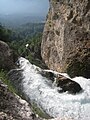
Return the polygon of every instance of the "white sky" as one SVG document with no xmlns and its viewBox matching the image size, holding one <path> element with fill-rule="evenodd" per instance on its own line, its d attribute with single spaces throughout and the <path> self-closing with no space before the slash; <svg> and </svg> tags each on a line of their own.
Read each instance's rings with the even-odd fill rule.
<svg viewBox="0 0 90 120">
<path fill-rule="evenodd" d="M 22 13 L 31 14 L 37 14 L 46 15 L 48 10 L 49 5 L 49 1 L 48 3 L 49 0 L 0 0 L 0 14 L 18 14 L 16 13 L 21 14 L 19 13 L 24 14 Z"/>
</svg>

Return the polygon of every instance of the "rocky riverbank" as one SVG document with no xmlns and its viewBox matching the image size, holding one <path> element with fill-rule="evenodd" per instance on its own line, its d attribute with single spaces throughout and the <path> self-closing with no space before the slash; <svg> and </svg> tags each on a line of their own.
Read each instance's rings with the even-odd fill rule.
<svg viewBox="0 0 90 120">
<path fill-rule="evenodd" d="M 89 115 L 87 111 L 90 111 L 90 79 L 88 79 L 81 77 L 77 77 L 72 79 L 65 73 L 59 73 L 55 71 L 49 70 L 43 70 L 40 68 L 32 64 L 26 59 L 21 57 L 18 61 L 19 68 L 17 69 L 12 70 L 9 72 L 9 76 L 10 80 L 14 87 L 24 95 L 26 100 L 33 105 L 37 106 L 41 111 L 45 113 L 44 118 L 54 118 L 58 117 L 62 119 L 66 119 L 73 120 L 71 119 L 78 120 L 89 120 L 90 118 L 90 113 Z M 59 75 L 59 78 L 56 79 L 58 85 L 60 85 L 60 87 L 56 86 L 55 84 L 55 87 L 52 80 L 54 74 L 55 76 Z M 74 95 L 72 92 L 72 91 L 76 93 Z M 61 90 L 59 94 L 58 90 Z M 44 74 L 42 73 L 43 71 L 44 73 Z M 52 75 L 52 79 L 51 77 Z"/>
<path fill-rule="evenodd" d="M 20 98 L 20 97 L 13 93 L 9 91 L 7 84 L 6 86 L 0 79 L 0 120 L 43 120 L 39 118 L 33 113 L 33 112 L 29 103 L 28 103 L 24 100 Z"/>
</svg>

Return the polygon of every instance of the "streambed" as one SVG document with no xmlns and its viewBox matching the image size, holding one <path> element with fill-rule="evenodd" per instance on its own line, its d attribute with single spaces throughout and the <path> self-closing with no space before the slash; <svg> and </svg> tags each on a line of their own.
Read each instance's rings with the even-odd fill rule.
<svg viewBox="0 0 90 120">
<path fill-rule="evenodd" d="M 34 103 L 41 109 L 50 116 L 56 118 L 56 117 L 72 119 L 77 120 L 90 120 L 90 79 L 82 78 L 84 77 L 79 77 L 73 78 L 73 80 L 79 83 L 83 89 L 83 92 L 75 95 L 68 94 L 67 92 L 63 93 L 58 93 L 56 88 L 52 87 L 52 83 L 45 77 L 42 76 L 38 71 L 42 70 L 36 66 L 31 64 L 27 59 L 21 57 L 18 61 L 19 67 L 19 69 L 14 70 L 14 73 L 13 70 L 9 73 L 11 80 L 16 87 L 21 90 L 21 91 L 30 102 Z M 20 72 L 20 75 L 17 74 Z M 51 71 L 54 72 L 56 71 Z M 67 74 L 62 74 L 65 75 Z"/>
</svg>

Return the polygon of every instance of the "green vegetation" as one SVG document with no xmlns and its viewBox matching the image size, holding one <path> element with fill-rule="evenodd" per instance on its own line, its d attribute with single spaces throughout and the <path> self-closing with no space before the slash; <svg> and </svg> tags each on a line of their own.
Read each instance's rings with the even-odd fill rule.
<svg viewBox="0 0 90 120">
<path fill-rule="evenodd" d="M 13 29 L 12 30 L 11 39 L 16 41 L 17 40 L 24 40 L 29 39 L 37 34 L 42 33 L 43 32 L 44 24 L 45 23 L 28 23 L 26 24 L 25 24 L 21 26 L 17 27 L 19 28 Z"/>
<path fill-rule="evenodd" d="M 42 34 L 40 33 L 38 34 L 37 34 L 34 36 L 28 39 L 17 41 L 19 42 L 15 41 L 12 41 L 9 45 L 11 48 L 11 50 L 12 48 L 15 54 L 16 55 L 24 57 L 30 61 L 31 63 L 36 65 L 40 67 L 45 67 L 45 65 L 42 61 L 41 54 L 41 44 Z M 27 44 L 29 45 L 27 49 L 26 47 L 26 43 Z"/>
<path fill-rule="evenodd" d="M 4 27 L 0 24 L 0 40 L 1 40 L 8 43 L 8 44 L 13 51 L 13 55 L 15 60 L 14 60 L 15 62 L 18 55 L 18 57 L 21 56 L 27 58 L 31 63 L 36 65 L 40 67 L 45 67 L 45 65 L 42 61 L 41 54 L 41 45 L 42 33 L 44 25 L 43 23 L 30 23 L 29 25 L 29 23 L 25 25 L 20 28 L 18 28 L 18 29 L 14 31 L 15 30 L 10 30 Z M 8 85 L 11 91 L 15 92 L 14 88 L 11 85 L 9 80 L 8 79 L 7 75 L 7 71 L 3 70 L 0 69 L 0 79 L 2 79 L 2 81 Z M 26 48 L 26 44 L 29 44 L 28 48 Z M 15 36 L 14 34 L 15 32 Z M 15 37 L 16 36 L 18 37 Z"/>
<path fill-rule="evenodd" d="M 16 30 L 12 30 L 12 31 L 5 28 L 1 25 L 0 28 L 0 40 L 1 40 L 8 43 L 9 47 L 13 50 L 14 57 L 17 58 L 16 56 L 21 56 L 27 58 L 31 63 L 43 68 L 43 67 L 45 68 L 46 67 L 44 63 L 42 62 L 41 53 L 41 45 L 42 33 L 44 24 L 40 23 L 34 24 L 35 23 L 31 24 L 27 24 L 26 26 L 22 26 L 22 27 Z M 10 91 L 17 94 L 23 98 L 25 98 L 24 95 L 21 95 L 18 90 L 18 93 L 17 91 L 13 86 L 9 79 L 8 78 L 8 71 L 4 70 L 1 69 L 0 72 L 0 78 L 8 87 Z M 44 118 L 48 118 L 50 117 L 34 104 L 32 106 L 33 111 L 39 115 L 40 116 Z M 25 46 L 28 44 L 28 47 Z"/>
<path fill-rule="evenodd" d="M 0 40 L 1 40 L 5 42 L 10 42 L 11 30 L 7 29 L 0 24 Z"/>
<path fill-rule="evenodd" d="M 0 40 L 7 42 L 10 47 L 13 51 L 14 57 L 14 61 L 16 61 L 16 59 L 19 55 L 20 56 L 27 58 L 31 63 L 36 65 L 40 67 L 43 67 L 41 66 L 45 67 L 45 65 L 42 61 L 41 54 L 41 46 L 42 32 L 44 27 L 44 23 L 28 23 L 26 24 L 21 26 L 17 29 L 13 29 L 12 31 L 8 29 L 7 29 L 1 25 L 1 30 L 0 34 L 1 38 Z M 26 48 L 26 44 L 29 44 L 28 48 Z"/>
<path fill-rule="evenodd" d="M 35 114 L 37 114 L 42 118 L 50 119 L 51 118 L 48 114 L 43 111 L 34 103 L 32 105 L 32 109 Z"/>
<path fill-rule="evenodd" d="M 12 87 L 12 86 L 9 79 L 8 78 L 7 72 L 8 74 L 8 72 L 2 69 L 1 71 L 0 69 L 0 80 L 2 80 L 8 87 L 11 92 L 16 93 L 18 92 Z"/>
</svg>

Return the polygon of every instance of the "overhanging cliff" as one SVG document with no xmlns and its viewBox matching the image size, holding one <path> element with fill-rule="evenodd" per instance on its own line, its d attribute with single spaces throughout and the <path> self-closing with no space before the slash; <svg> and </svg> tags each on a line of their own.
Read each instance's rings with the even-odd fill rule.
<svg viewBox="0 0 90 120">
<path fill-rule="evenodd" d="M 66 72 L 73 77 L 73 76 L 80 75 L 84 76 L 85 77 L 90 77 L 89 71 L 90 61 L 89 57 L 90 55 L 90 0 L 67 0 L 49 0 L 50 2 L 50 7 L 49 12 L 47 16 L 47 20 L 44 29 L 42 41 L 41 50 L 42 57 L 46 64 L 50 69 L 55 70 L 59 72 Z"/>
</svg>

